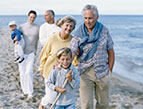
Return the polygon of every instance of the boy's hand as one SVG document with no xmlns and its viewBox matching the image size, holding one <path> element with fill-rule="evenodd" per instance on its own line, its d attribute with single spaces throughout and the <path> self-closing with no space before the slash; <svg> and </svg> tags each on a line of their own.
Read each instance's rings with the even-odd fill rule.
<svg viewBox="0 0 143 109">
<path fill-rule="evenodd" d="M 55 91 L 57 91 L 61 93 L 65 93 L 67 90 L 65 88 L 61 88 L 56 86 L 55 89 Z"/>
<path fill-rule="evenodd" d="M 67 73 L 66 77 L 70 83 L 72 80 L 72 72 L 71 71 Z"/>
</svg>

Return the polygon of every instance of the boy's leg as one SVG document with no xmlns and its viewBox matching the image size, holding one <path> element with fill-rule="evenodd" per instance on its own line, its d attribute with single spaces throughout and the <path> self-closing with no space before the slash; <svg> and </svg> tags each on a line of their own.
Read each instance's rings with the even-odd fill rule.
<svg viewBox="0 0 143 109">
<path fill-rule="evenodd" d="M 18 61 L 20 58 L 20 57 L 18 53 L 18 48 L 19 48 L 17 44 L 15 42 L 14 44 L 14 53 L 15 57 L 14 61 Z"/>
<path fill-rule="evenodd" d="M 22 59 L 24 55 L 23 45 L 23 41 L 21 40 L 20 40 L 18 45 L 17 43 L 17 50 L 18 48 L 17 52 L 18 50 L 18 54 Z"/>
<path fill-rule="evenodd" d="M 18 52 L 19 57 L 20 55 L 20 59 L 19 63 L 23 62 L 24 58 L 24 49 L 25 43 L 23 38 L 20 39 L 22 40 L 20 40 L 18 45 L 17 43 L 18 48 L 17 46 Z"/>
</svg>

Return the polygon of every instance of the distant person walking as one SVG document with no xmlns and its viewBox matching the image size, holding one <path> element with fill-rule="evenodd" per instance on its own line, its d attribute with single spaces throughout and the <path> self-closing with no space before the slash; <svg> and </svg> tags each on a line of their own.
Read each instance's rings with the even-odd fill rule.
<svg viewBox="0 0 143 109">
<path fill-rule="evenodd" d="M 20 79 L 20 81 L 23 93 L 26 94 L 28 94 L 28 98 L 32 98 L 33 90 L 33 71 L 34 59 L 37 47 L 39 36 L 39 26 L 36 24 L 34 24 L 35 18 L 36 20 L 37 15 L 35 11 L 31 10 L 30 12 L 29 10 L 28 17 L 28 22 L 25 23 L 20 26 L 20 31 L 22 32 L 24 40 L 25 40 L 25 50 L 24 48 L 25 60 L 21 63 L 19 63 Z"/>
<path fill-rule="evenodd" d="M 49 37 L 53 34 L 60 31 L 61 30 L 55 23 L 55 14 L 53 10 L 47 10 L 44 15 L 45 21 L 45 23 L 40 26 L 39 35 L 39 40 L 41 45 L 44 46 L 44 45 Z"/>
<path fill-rule="evenodd" d="M 24 51 L 23 51 L 25 44 L 25 42 L 22 35 L 21 31 L 17 29 L 17 26 L 15 21 L 10 21 L 9 24 L 9 26 L 12 32 L 11 35 L 11 39 L 13 40 L 14 46 L 15 60 L 13 61 L 20 63 L 24 61 Z"/>
<path fill-rule="evenodd" d="M 110 35 L 108 30 L 104 25 L 99 22 L 98 21 L 98 16 L 99 18 L 97 7 L 94 5 L 86 5 L 83 9 L 83 13 L 84 23 L 76 30 L 75 35 L 72 40 L 70 44 L 70 47 L 73 53 L 74 54 L 75 54 L 79 51 L 78 60 L 79 58 L 78 69 L 79 73 L 80 71 L 80 91 L 81 105 L 81 109 L 95 109 L 93 101 L 94 97 L 95 97 L 97 101 L 96 105 L 96 109 L 109 109 L 109 96 L 110 80 L 110 76 L 113 68 L 114 62 L 114 56 L 113 41 Z"/>
</svg>

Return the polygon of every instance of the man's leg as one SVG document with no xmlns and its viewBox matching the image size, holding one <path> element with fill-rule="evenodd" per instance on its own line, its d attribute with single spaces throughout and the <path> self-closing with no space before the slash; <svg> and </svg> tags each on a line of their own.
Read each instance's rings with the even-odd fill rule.
<svg viewBox="0 0 143 109">
<path fill-rule="evenodd" d="M 93 90 L 95 87 L 95 82 L 93 81 L 95 77 L 93 77 L 95 76 L 91 74 L 94 74 L 94 70 L 93 67 L 91 67 L 85 72 L 80 77 L 80 93 L 81 105 L 81 109 L 94 109 L 94 105 L 93 100 L 94 97 Z"/>
<path fill-rule="evenodd" d="M 98 79 L 96 83 L 96 88 L 95 93 L 96 97 L 95 95 L 97 101 L 96 108 L 97 109 L 109 109 L 109 103 L 110 101 L 109 96 L 110 82 L 110 72 L 109 74 L 104 77 L 105 78 L 99 79 Z"/>
</svg>

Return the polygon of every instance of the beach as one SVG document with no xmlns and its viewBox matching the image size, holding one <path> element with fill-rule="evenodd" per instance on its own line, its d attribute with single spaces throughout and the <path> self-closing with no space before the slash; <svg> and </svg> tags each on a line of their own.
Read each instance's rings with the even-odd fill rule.
<svg viewBox="0 0 143 109">
<path fill-rule="evenodd" d="M 0 71 L 0 109 L 37 109 L 41 99 L 44 95 L 45 92 L 44 83 L 43 79 L 38 71 L 39 61 L 39 55 L 41 50 L 41 46 L 42 45 L 38 44 L 38 49 L 36 55 L 34 67 L 34 89 L 33 98 L 31 99 L 27 99 L 23 94 L 20 86 L 19 77 L 18 67 L 17 63 L 14 63 L 14 53 L 13 46 L 12 42 L 10 38 L 10 32 L 8 29 L 4 29 L 0 28 L 0 66 L 1 64 Z M 118 75 L 113 72 L 111 82 L 111 97 L 110 108 L 113 109 L 143 109 L 143 84 L 136 82 L 130 80 L 125 78 Z M 77 99 L 76 105 L 77 109 L 80 109 L 80 100 L 78 91 L 76 95 Z"/>
</svg>

